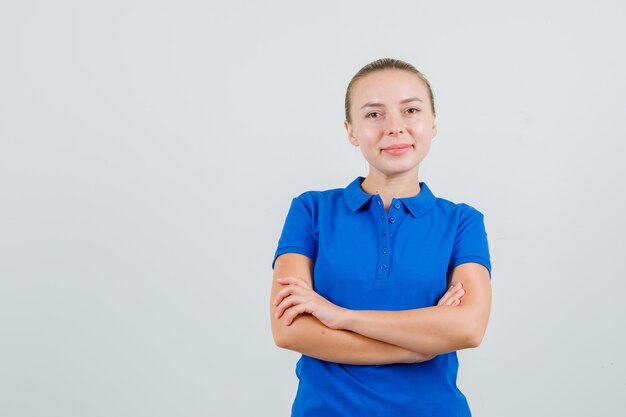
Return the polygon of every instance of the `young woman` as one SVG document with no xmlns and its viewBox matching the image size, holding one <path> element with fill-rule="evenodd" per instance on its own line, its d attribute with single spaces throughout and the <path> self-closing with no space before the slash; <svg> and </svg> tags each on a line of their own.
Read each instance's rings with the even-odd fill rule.
<svg viewBox="0 0 626 417">
<path fill-rule="evenodd" d="M 299 385 L 291 416 L 401 416 L 471 416 L 467 401 L 456 385 L 458 365 L 456 350 L 477 347 L 481 342 L 488 322 L 491 300 L 489 247 L 482 214 L 471 206 L 436 197 L 427 185 L 418 179 L 420 163 L 426 156 L 437 131 L 432 90 L 426 78 L 410 64 L 394 59 L 381 59 L 366 65 L 352 79 L 347 89 L 345 104 L 345 126 L 350 144 L 360 148 L 369 165 L 367 177 L 358 177 L 344 189 L 305 192 L 292 201 L 274 258 L 274 272 L 270 308 L 274 340 L 278 346 L 303 353 L 296 367 Z"/>
</svg>

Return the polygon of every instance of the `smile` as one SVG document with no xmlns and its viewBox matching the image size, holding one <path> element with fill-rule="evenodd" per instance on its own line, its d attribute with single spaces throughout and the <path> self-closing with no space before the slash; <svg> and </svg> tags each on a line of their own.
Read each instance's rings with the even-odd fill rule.
<svg viewBox="0 0 626 417">
<path fill-rule="evenodd" d="M 407 144 L 404 144 L 400 145 L 393 145 L 389 147 L 382 149 L 382 151 L 391 155 L 398 156 L 396 155 L 401 155 L 407 152 L 411 149 L 412 149 L 412 145 Z"/>
</svg>

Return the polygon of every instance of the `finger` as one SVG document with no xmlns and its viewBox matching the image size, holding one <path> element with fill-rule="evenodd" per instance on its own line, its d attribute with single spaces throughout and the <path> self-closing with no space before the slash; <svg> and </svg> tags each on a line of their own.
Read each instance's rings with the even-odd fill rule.
<svg viewBox="0 0 626 417">
<path fill-rule="evenodd" d="M 460 288 L 460 284 L 455 284 L 450 287 L 444 296 L 446 302 L 450 300 L 450 298 L 453 298 L 456 292 Z"/>
<path fill-rule="evenodd" d="M 280 318 L 284 313 L 288 309 L 296 305 L 304 303 L 307 300 L 303 297 L 293 296 L 293 295 L 284 299 L 277 307 L 275 313 L 275 318 Z"/>
<path fill-rule="evenodd" d="M 456 289 L 455 290 L 455 286 L 450 286 L 448 289 L 440 299 L 437 305 L 446 305 L 446 304 L 452 296 L 452 295 Z"/>
<path fill-rule="evenodd" d="M 274 305 L 278 305 L 285 297 L 296 294 L 304 294 L 309 290 L 299 286 L 295 284 L 289 284 L 282 289 L 277 293 L 274 301 Z"/>
<path fill-rule="evenodd" d="M 306 289 L 294 284 L 290 284 L 283 288 L 277 293 L 273 303 L 276 306 L 280 304 L 284 298 L 288 297 L 292 295 L 304 295 L 311 290 Z"/>
<path fill-rule="evenodd" d="M 283 319 L 283 323 L 287 326 L 291 325 L 297 316 L 301 314 L 306 313 L 306 305 L 304 304 L 299 304 L 294 306 L 293 306 L 287 310 L 284 314 Z"/>
<path fill-rule="evenodd" d="M 458 303 L 454 305 L 458 305 L 459 302 L 460 304 L 460 300 L 465 293 L 466 292 L 462 289 L 455 291 L 446 301 L 444 305 L 453 305 L 453 303 Z"/>
<path fill-rule="evenodd" d="M 449 298 L 450 297 L 449 292 L 451 290 L 448 290 L 439 300 L 437 304 L 438 306 L 445 305 L 445 304 Z"/>
<path fill-rule="evenodd" d="M 287 286 L 280 290 L 276 295 L 273 303 L 275 306 L 279 304 L 285 297 L 287 297 L 293 293 L 297 290 L 297 286 L 291 285 L 287 285 Z"/>
<path fill-rule="evenodd" d="M 451 297 L 454 301 L 454 299 L 458 299 L 460 300 L 465 294 L 465 290 L 461 288 L 453 293 Z"/>
<path fill-rule="evenodd" d="M 273 305 L 276 306 L 286 297 L 290 296 L 292 291 L 292 287 L 288 286 L 277 293 L 273 302 Z"/>
<path fill-rule="evenodd" d="M 446 292 L 439 301 L 437 305 L 449 305 L 449 302 L 451 302 L 455 295 L 455 292 L 462 288 L 462 284 L 461 283 L 457 283 L 451 286 L 450 286 Z"/>
<path fill-rule="evenodd" d="M 298 277 L 294 277 L 288 276 L 290 277 L 283 277 L 277 278 L 277 282 L 281 284 L 286 285 L 291 284 L 300 286 L 304 288 L 310 289 L 310 287 L 307 283 L 307 282 L 302 279 Z"/>
<path fill-rule="evenodd" d="M 445 306 L 447 306 L 451 304 L 454 300 L 452 297 L 447 297 L 444 301 L 443 299 L 440 305 Z"/>
</svg>

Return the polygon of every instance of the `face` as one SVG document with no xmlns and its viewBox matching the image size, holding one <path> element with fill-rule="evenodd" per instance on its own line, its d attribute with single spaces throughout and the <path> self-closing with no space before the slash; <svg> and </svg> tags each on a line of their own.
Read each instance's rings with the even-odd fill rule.
<svg viewBox="0 0 626 417">
<path fill-rule="evenodd" d="M 436 134 L 435 116 L 432 111 L 427 87 L 419 77 L 409 72 L 400 70 L 384 70 L 372 73 L 357 81 L 352 92 L 350 114 L 352 122 L 345 122 L 349 140 L 355 146 L 359 146 L 370 167 L 370 174 L 380 174 L 388 178 L 408 174 L 417 174 L 421 162 L 428 153 L 432 140 Z"/>
</svg>

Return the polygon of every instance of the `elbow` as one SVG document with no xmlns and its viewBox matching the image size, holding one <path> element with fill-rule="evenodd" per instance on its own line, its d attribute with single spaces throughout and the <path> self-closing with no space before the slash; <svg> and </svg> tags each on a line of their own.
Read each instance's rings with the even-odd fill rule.
<svg viewBox="0 0 626 417">
<path fill-rule="evenodd" d="M 484 337 L 486 327 L 477 323 L 471 326 L 468 326 L 468 331 L 465 335 L 464 342 L 466 348 L 477 348 L 481 344 Z"/>
<path fill-rule="evenodd" d="M 475 332 L 475 333 L 469 336 L 467 340 L 467 347 L 470 348 L 475 348 L 479 347 L 482 342 L 483 336 L 484 335 L 478 332 Z"/>
<path fill-rule="evenodd" d="M 290 348 L 289 347 L 288 339 L 283 334 L 279 334 L 275 331 L 273 335 L 275 345 L 280 348 L 286 349 Z"/>
<path fill-rule="evenodd" d="M 274 317 L 275 313 L 275 309 L 273 307 L 270 311 L 270 317 L 271 329 L 274 342 L 277 347 L 287 349 L 290 347 L 289 328 L 281 323 L 282 322 Z"/>
<path fill-rule="evenodd" d="M 471 348 L 476 348 L 480 346 L 485 335 L 489 317 L 479 310 L 471 309 L 467 309 L 462 316 L 462 320 L 459 324 L 461 325 L 463 330 L 458 333 L 459 339 L 459 343 L 462 349 Z"/>
<path fill-rule="evenodd" d="M 272 330 L 274 342 L 276 346 L 285 349 L 292 349 L 292 338 L 290 337 L 290 333 L 286 327 L 279 323 L 273 326 Z"/>
</svg>

